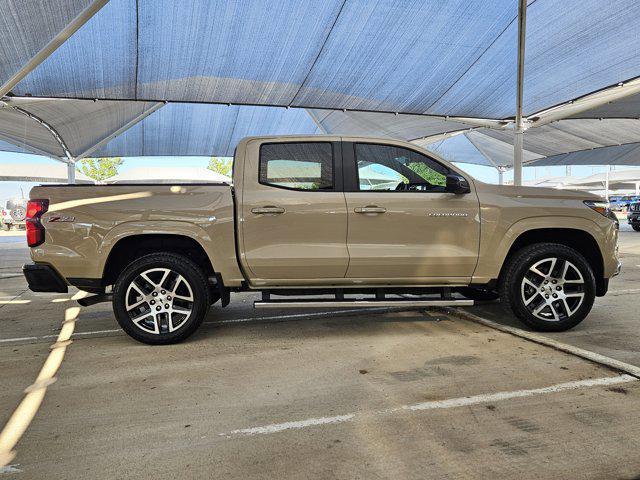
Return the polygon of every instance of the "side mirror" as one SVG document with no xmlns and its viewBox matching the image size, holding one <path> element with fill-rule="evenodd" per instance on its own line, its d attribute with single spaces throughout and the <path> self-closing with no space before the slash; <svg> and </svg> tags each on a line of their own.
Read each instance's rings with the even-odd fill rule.
<svg viewBox="0 0 640 480">
<path fill-rule="evenodd" d="M 455 173 L 451 173 L 446 175 L 446 181 L 445 192 L 453 193 L 458 195 L 470 193 L 470 187 L 468 181 L 463 177 Z"/>
</svg>

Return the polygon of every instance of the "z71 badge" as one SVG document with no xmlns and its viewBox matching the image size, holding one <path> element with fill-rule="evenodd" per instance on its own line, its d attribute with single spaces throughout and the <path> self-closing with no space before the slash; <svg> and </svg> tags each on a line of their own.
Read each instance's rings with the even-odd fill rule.
<svg viewBox="0 0 640 480">
<path fill-rule="evenodd" d="M 46 221 L 51 223 L 56 222 L 74 222 L 76 217 L 72 216 L 59 215 L 55 214 L 57 215 L 52 215 L 47 218 Z"/>
</svg>

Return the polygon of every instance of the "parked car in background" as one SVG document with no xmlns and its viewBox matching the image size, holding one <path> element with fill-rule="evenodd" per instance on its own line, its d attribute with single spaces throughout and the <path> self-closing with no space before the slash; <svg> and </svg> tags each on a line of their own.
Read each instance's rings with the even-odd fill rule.
<svg viewBox="0 0 640 480">
<path fill-rule="evenodd" d="M 635 231 L 640 231 L 640 198 L 638 201 L 632 202 L 629 206 L 627 217 L 629 223 Z"/>
<path fill-rule="evenodd" d="M 27 198 L 19 198 L 7 200 L 1 212 L 2 216 L 2 230 L 8 231 L 12 228 L 18 228 L 25 229 Z"/>
<path fill-rule="evenodd" d="M 640 197 L 633 195 L 619 195 L 617 196 L 612 196 L 609 198 L 610 206 L 611 210 L 616 211 L 624 211 L 628 210 L 630 204 L 637 201 L 640 201 Z"/>
</svg>

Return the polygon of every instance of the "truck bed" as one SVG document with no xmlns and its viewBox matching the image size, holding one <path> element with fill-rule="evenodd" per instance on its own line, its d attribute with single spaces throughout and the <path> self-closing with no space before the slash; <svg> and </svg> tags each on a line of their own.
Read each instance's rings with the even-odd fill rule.
<svg viewBox="0 0 640 480">
<path fill-rule="evenodd" d="M 108 254 L 119 240 L 137 235 L 167 234 L 185 236 L 199 242 L 220 270 L 239 282 L 241 278 L 235 255 L 234 212 L 231 185 L 204 183 L 200 184 L 136 184 L 36 186 L 30 192 L 30 199 L 46 199 L 49 203 L 48 210 L 41 218 L 45 228 L 46 242 L 31 251 L 32 259 L 38 263 L 53 264 L 64 278 L 101 279 Z"/>
</svg>

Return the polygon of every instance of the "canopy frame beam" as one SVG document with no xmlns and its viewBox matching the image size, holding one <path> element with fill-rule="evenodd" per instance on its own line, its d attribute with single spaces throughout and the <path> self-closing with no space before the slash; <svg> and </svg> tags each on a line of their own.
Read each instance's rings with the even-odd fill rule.
<svg viewBox="0 0 640 480">
<path fill-rule="evenodd" d="M 230 106 L 246 106 L 269 107 L 288 109 L 310 109 L 332 111 L 349 112 L 397 114 L 427 118 L 440 119 L 446 121 L 453 121 L 491 128 L 500 128 L 509 123 L 509 120 L 494 118 L 450 116 L 444 115 L 437 115 L 422 113 L 397 111 L 333 107 L 333 108 L 304 105 L 290 105 L 246 102 L 208 101 L 180 100 L 181 101 L 152 98 L 119 98 L 97 97 L 67 96 L 61 97 L 30 95 L 28 97 L 14 96 L 9 98 L 21 98 L 35 100 L 78 100 L 98 102 L 100 101 L 119 102 L 146 102 L 153 103 L 157 102 L 187 104 L 221 105 Z"/>
<path fill-rule="evenodd" d="M 305 108 L 306 112 L 322 134 L 327 134 L 327 130 L 326 129 L 319 120 L 316 116 L 311 109 Z"/>
<path fill-rule="evenodd" d="M 23 66 L 8 79 L 5 83 L 0 86 L 0 99 L 8 93 L 25 77 L 49 57 L 69 38 L 98 12 L 109 0 L 94 0 L 55 36 Z"/>
<path fill-rule="evenodd" d="M 67 164 L 67 179 L 69 184 L 75 184 L 75 160 L 64 140 L 56 130 L 55 128 L 48 123 L 37 116 L 19 107 L 10 105 L 9 107 L 39 124 L 50 132 L 50 133 L 60 146 L 64 153 L 66 160 L 61 157 L 55 158 Z"/>
<path fill-rule="evenodd" d="M 640 93 L 640 76 L 626 82 L 622 82 L 613 86 L 604 89 L 536 113 L 527 117 L 531 127 L 539 127 L 590 110 L 614 101 L 620 100 L 633 95 Z"/>
<path fill-rule="evenodd" d="M 28 111 L 16 106 L 9 106 L 14 110 L 27 117 L 39 124 L 49 131 L 50 133 L 58 143 L 62 150 L 66 158 L 65 163 L 74 162 L 74 158 L 66 144 L 64 140 L 56 130 L 55 128 L 48 123 L 37 116 Z"/>
</svg>

